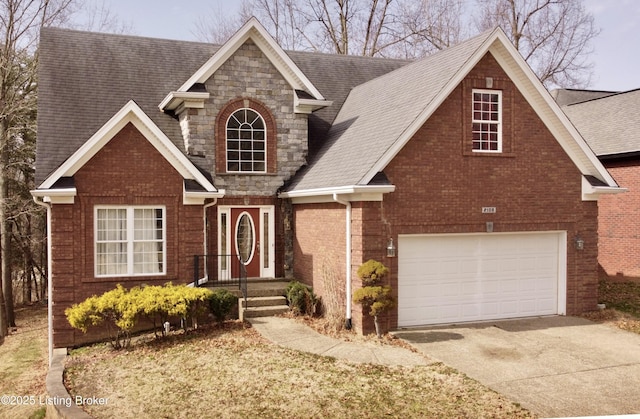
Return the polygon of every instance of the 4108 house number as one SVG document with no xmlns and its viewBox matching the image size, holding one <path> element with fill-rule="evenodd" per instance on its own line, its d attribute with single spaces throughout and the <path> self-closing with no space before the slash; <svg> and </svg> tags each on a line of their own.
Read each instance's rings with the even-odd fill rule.
<svg viewBox="0 0 640 419">
<path fill-rule="evenodd" d="M 496 207 L 482 207 L 482 212 L 483 214 L 492 213 L 496 213 Z"/>
</svg>

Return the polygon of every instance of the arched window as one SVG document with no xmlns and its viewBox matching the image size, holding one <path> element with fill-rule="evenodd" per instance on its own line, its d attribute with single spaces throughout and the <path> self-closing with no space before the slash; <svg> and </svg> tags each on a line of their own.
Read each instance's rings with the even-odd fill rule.
<svg viewBox="0 0 640 419">
<path fill-rule="evenodd" d="M 226 125 L 226 140 L 227 172 L 253 172 L 262 173 L 266 172 L 266 134 L 265 121 L 259 113 L 252 109 L 242 108 L 232 113 L 228 119 Z"/>
</svg>

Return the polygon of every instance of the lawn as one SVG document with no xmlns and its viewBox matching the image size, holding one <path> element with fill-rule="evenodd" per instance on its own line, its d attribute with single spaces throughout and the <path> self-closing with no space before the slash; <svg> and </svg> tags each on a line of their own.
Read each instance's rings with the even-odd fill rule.
<svg viewBox="0 0 640 419">
<path fill-rule="evenodd" d="M 266 341 L 247 325 L 237 322 L 227 322 L 223 328 L 208 325 L 188 334 L 176 333 L 164 339 L 140 338 L 130 350 L 114 351 L 107 345 L 96 345 L 75 350 L 68 359 L 66 383 L 73 396 L 104 398 L 106 405 L 85 407 L 95 417 L 313 417 L 478 417 L 517 418 L 534 416 L 496 393 L 442 364 L 410 368 L 352 364 L 342 361 L 281 348 Z M 36 405 L 0 405 L 0 418 L 43 417 L 44 411 L 37 401 L 46 394 L 45 381 L 47 364 L 46 341 L 46 306 L 19 308 L 17 315 L 18 328 L 0 346 L 0 395 L 35 396 Z M 640 334 L 640 284 L 602 282 L 600 288 L 601 299 L 609 308 L 584 317 Z"/>
<path fill-rule="evenodd" d="M 475 417 L 518 418 L 532 417 L 530 413 L 476 382 L 442 364 L 411 368 L 349 363 L 332 358 L 304 353 L 276 346 L 264 340 L 255 330 L 239 322 L 227 322 L 223 328 L 212 325 L 186 335 L 181 333 L 165 339 L 140 342 L 127 351 L 112 351 L 108 345 L 98 345 L 73 351 L 68 361 L 66 379 L 73 396 L 92 396 L 109 399 L 105 406 L 89 406 L 85 409 L 95 418 L 174 417 L 256 417 L 267 418 L 330 417 Z"/>
<path fill-rule="evenodd" d="M 40 418 L 44 417 L 45 408 L 40 405 L 40 399 L 46 395 L 45 383 L 47 368 L 47 306 L 35 305 L 16 309 L 16 323 L 19 327 L 8 336 L 0 347 L 0 396 L 17 396 L 8 400 L 4 399 L 0 405 L 0 418 Z"/>
</svg>

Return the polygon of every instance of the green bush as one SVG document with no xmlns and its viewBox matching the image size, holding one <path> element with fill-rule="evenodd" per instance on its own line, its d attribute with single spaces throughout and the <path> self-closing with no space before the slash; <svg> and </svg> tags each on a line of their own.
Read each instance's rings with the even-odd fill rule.
<svg viewBox="0 0 640 419">
<path fill-rule="evenodd" d="M 378 261 L 371 259 L 361 265 L 358 269 L 357 274 L 359 278 L 361 278 L 363 285 L 374 285 L 378 283 L 388 274 L 389 270 L 385 265 Z"/>
<path fill-rule="evenodd" d="M 291 310 L 297 315 L 314 315 L 316 310 L 316 306 L 318 302 L 318 299 L 313 292 L 312 287 L 310 287 L 297 281 L 292 281 L 286 286 L 285 293 L 286 297 Z"/>
<path fill-rule="evenodd" d="M 363 283 L 363 287 L 354 291 L 353 296 L 353 301 L 369 309 L 369 313 L 373 318 L 377 336 L 381 338 L 381 331 L 378 316 L 386 312 L 395 306 L 395 302 L 392 296 L 392 288 L 387 285 L 378 285 L 389 272 L 388 268 L 380 262 L 373 260 L 369 260 L 360 266 L 357 272 Z"/>
<path fill-rule="evenodd" d="M 153 286 L 135 287 L 127 290 L 119 283 L 114 290 L 108 291 L 100 296 L 93 296 L 65 310 L 65 314 L 71 326 L 86 333 L 89 326 L 98 326 L 104 324 L 107 329 L 113 348 L 127 347 L 130 342 L 130 333 L 141 316 L 149 317 L 154 322 L 154 332 L 158 322 L 164 336 L 164 330 L 162 326 L 169 317 L 194 318 L 205 311 L 212 291 L 206 289 L 189 287 L 182 285 L 175 286 L 169 283 L 164 286 Z"/>
<path fill-rule="evenodd" d="M 217 289 L 212 292 L 208 299 L 210 311 L 218 322 L 223 322 L 230 313 L 235 304 L 237 303 L 238 299 L 233 293 L 225 289 Z"/>
</svg>

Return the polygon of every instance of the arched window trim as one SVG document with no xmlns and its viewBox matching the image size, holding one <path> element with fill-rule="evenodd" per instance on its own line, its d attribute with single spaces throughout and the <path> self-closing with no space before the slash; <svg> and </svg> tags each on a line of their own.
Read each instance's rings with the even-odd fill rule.
<svg viewBox="0 0 640 419">
<path fill-rule="evenodd" d="M 276 122 L 272 112 L 265 104 L 255 98 L 245 97 L 238 97 L 228 102 L 222 106 L 216 118 L 215 129 L 215 170 L 216 174 L 221 175 L 227 174 L 232 175 L 267 175 L 277 173 L 277 133 Z M 259 114 L 265 123 L 266 149 L 266 171 L 262 172 L 229 172 L 227 169 L 227 142 L 226 125 L 229 118 L 234 112 L 243 108 L 247 108 Z"/>
<path fill-rule="evenodd" d="M 229 173 L 266 173 L 268 161 L 267 151 L 268 135 L 265 118 L 256 109 L 249 107 L 245 107 L 235 110 L 230 114 L 225 123 L 226 170 Z M 238 124 L 238 127 L 230 127 L 230 123 L 235 120 Z M 237 138 L 230 138 L 230 133 L 236 133 Z M 248 115 L 248 112 L 255 114 L 255 118 Z M 244 138 L 243 133 L 248 133 L 248 138 Z M 258 127 L 256 129 L 256 123 L 259 119 Z M 240 118 L 237 116 L 243 113 Z"/>
</svg>

